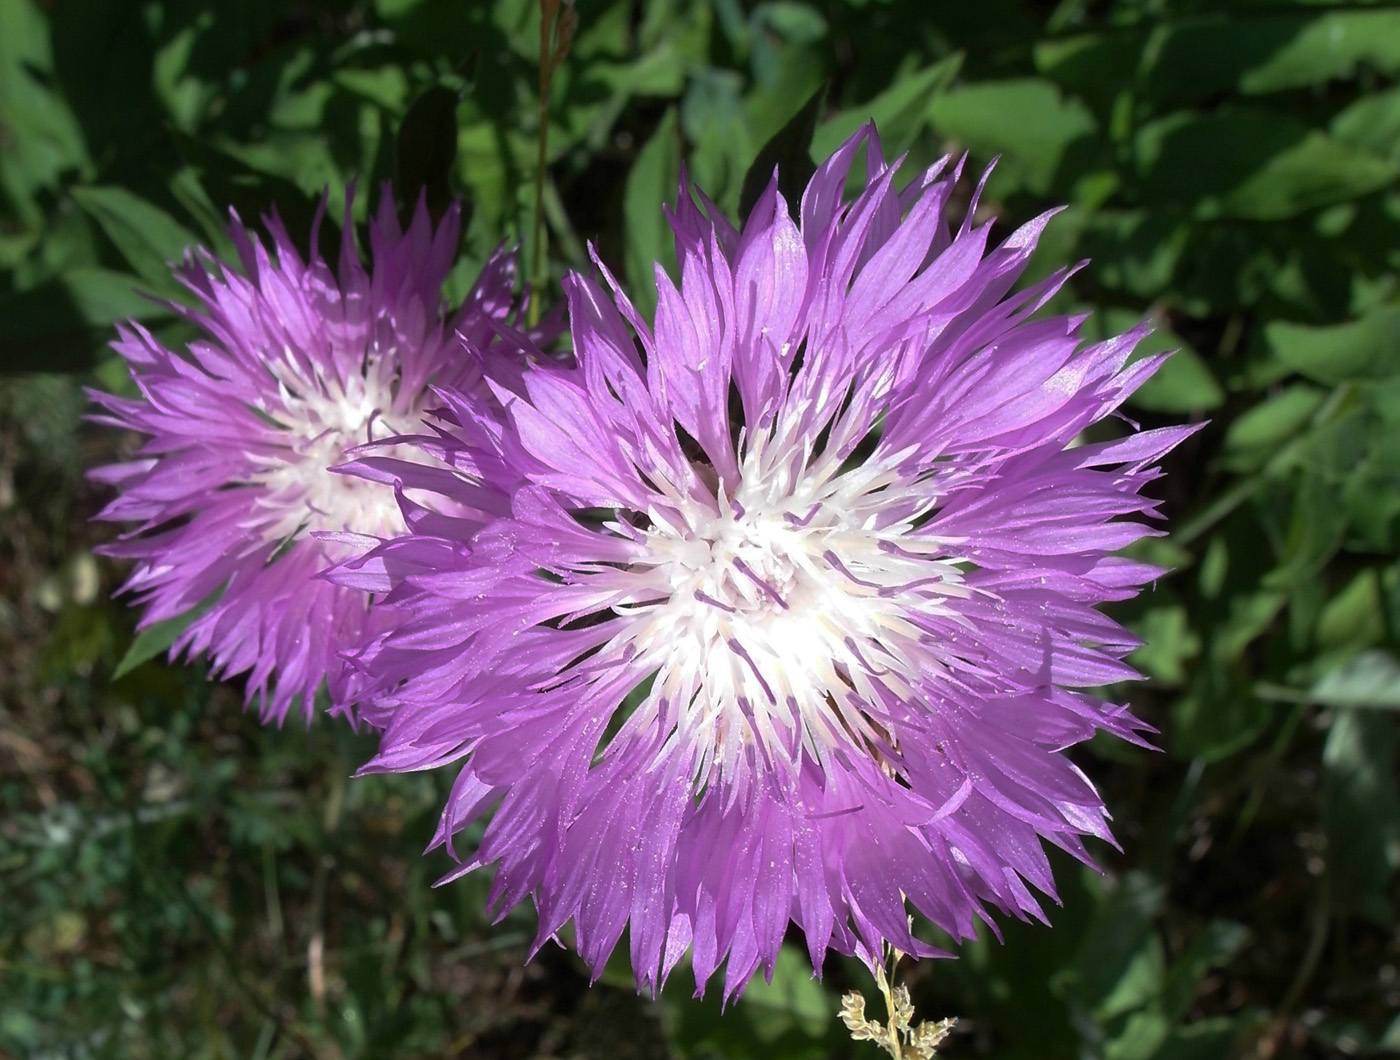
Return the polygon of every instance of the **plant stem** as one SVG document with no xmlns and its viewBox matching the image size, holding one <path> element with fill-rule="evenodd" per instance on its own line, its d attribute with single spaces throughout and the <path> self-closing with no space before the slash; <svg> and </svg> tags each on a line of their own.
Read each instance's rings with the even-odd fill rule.
<svg viewBox="0 0 1400 1060">
<path fill-rule="evenodd" d="M 902 1054 L 900 1030 L 896 1015 L 896 1008 L 892 984 L 894 969 L 902 955 L 899 950 L 893 950 L 888 974 L 882 961 L 877 967 L 876 972 L 877 984 L 886 1006 L 889 1041 L 889 1050 L 892 1060 L 902 1060 Z"/>
</svg>

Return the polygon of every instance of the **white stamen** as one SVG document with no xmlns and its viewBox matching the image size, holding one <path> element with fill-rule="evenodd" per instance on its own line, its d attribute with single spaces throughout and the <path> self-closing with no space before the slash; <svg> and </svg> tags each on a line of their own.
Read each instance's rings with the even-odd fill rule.
<svg viewBox="0 0 1400 1060">
<path fill-rule="evenodd" d="M 314 379 L 307 379 L 290 355 L 268 366 L 278 381 L 279 399 L 274 406 L 260 409 L 279 427 L 276 435 L 281 445 L 261 458 L 262 467 L 251 477 L 265 488 L 260 504 L 267 515 L 259 525 L 267 540 L 282 541 L 313 531 L 347 531 L 383 537 L 406 529 L 392 488 L 350 475 L 332 473 L 328 468 L 346 462 L 349 449 L 377 439 L 418 431 L 421 396 L 396 395 L 394 381 L 376 369 L 380 360 L 375 349 L 366 356 L 364 373 L 353 372 L 343 381 L 326 377 L 317 367 Z M 387 446 L 380 455 L 421 459 L 421 454 Z"/>
<path fill-rule="evenodd" d="M 642 557 L 627 569 L 596 572 L 626 591 L 627 602 L 612 608 L 626 623 L 612 644 L 641 646 L 633 665 L 656 668 L 656 680 L 637 714 L 676 725 L 677 737 L 699 745 L 697 786 L 718 778 L 739 780 L 755 768 L 798 768 L 804 754 L 821 763 L 833 750 L 876 757 L 887 769 L 898 754 L 897 739 L 886 724 L 881 694 L 912 698 L 934 660 L 928 651 L 910 649 L 927 635 L 910 619 L 947 613 L 946 599 L 967 596 L 952 544 L 914 532 L 914 523 L 931 506 L 929 483 L 907 481 L 894 468 L 903 453 L 845 470 L 830 453 L 794 462 L 780 423 L 747 436 L 736 496 L 700 500 L 667 482 L 655 481 L 660 492 L 645 531 L 627 535 L 643 546 Z M 891 509 L 909 514 L 890 519 Z"/>
</svg>

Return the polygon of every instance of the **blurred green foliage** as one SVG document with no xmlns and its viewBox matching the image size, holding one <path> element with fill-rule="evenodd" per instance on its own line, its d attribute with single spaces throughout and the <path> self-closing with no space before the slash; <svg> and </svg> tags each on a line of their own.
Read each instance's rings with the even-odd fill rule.
<svg viewBox="0 0 1400 1060">
<path fill-rule="evenodd" d="M 1210 418 L 1209 426 L 1170 458 L 1162 487 L 1171 533 L 1141 551 L 1176 571 L 1120 613 L 1148 642 L 1135 657 L 1148 682 L 1114 692 L 1161 729 L 1159 754 L 1096 742 L 1080 760 L 1105 791 L 1124 850 L 1101 850 L 1103 876 L 1058 859 L 1063 903 L 1048 926 L 1009 923 L 948 960 L 903 969 L 922 1017 L 961 1016 L 947 1056 L 1132 1060 L 1400 1055 L 1400 942 L 1393 909 L 1400 830 L 1396 764 L 1400 604 L 1400 10 L 1379 3 L 987 0 L 966 6 L 911 0 L 581 0 L 579 36 L 555 81 L 544 203 L 550 275 L 586 265 L 590 239 L 645 301 L 654 260 L 671 261 L 659 202 L 673 195 L 680 167 L 731 213 L 762 150 L 812 96 L 817 157 L 870 117 L 913 169 L 951 151 L 1000 160 L 978 208 L 1010 225 L 1063 203 L 1033 267 L 1037 275 L 1087 256 L 1058 307 L 1090 313 L 1091 335 L 1153 320 L 1152 348 L 1179 351 L 1127 410 L 1146 425 Z M 483 879 L 430 889 L 446 860 L 420 857 L 442 795 L 439 777 L 346 780 L 370 742 L 331 723 L 264 733 L 239 708 L 237 692 L 156 660 L 147 640 L 118 675 L 133 617 L 107 598 L 122 574 L 90 553 L 108 531 L 85 523 L 104 498 L 81 474 L 131 445 L 81 425 L 83 383 L 121 387 L 123 371 L 105 348 L 114 321 L 135 316 L 175 341 L 182 332 L 158 298 L 180 297 L 165 264 L 197 244 L 227 254 L 226 209 L 250 219 L 274 207 L 302 233 L 324 188 L 339 219 L 349 181 L 465 197 L 470 216 L 457 292 L 499 240 L 524 242 L 534 223 L 538 6 L 531 0 L 0 0 L 0 947 L 0 1054 L 29 1057 L 717 1056 L 771 1060 L 864 1055 L 834 1020 L 840 990 L 867 984 L 858 967 L 831 959 L 819 985 L 796 947 L 731 1010 L 689 999 L 682 972 L 658 1003 L 636 998 L 621 964 L 593 988 L 573 957 L 551 946 L 527 965 L 529 911 L 486 923 Z"/>
</svg>

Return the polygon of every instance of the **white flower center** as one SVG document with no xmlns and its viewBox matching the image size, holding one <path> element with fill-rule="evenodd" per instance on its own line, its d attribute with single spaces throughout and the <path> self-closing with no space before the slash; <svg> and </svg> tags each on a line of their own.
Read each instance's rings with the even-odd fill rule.
<svg viewBox="0 0 1400 1060">
<path fill-rule="evenodd" d="M 331 473 L 330 467 L 346 462 L 348 450 L 372 440 L 417 431 L 421 411 L 418 401 L 395 393 L 394 381 L 376 370 L 378 358 L 371 357 L 363 373 L 350 373 L 345 382 L 320 375 L 308 380 L 290 357 L 270 367 L 278 382 L 277 400 L 265 403 L 260 411 L 275 423 L 277 445 L 255 455 L 261 465 L 251 478 L 264 488 L 259 503 L 267 515 L 261 527 L 266 540 L 283 541 L 313 531 L 343 531 L 380 536 L 402 533 L 405 526 L 392 488 L 354 476 Z M 375 455 L 417 457 L 411 447 L 387 447 Z"/>
<path fill-rule="evenodd" d="M 630 619 L 626 639 L 640 648 L 637 665 L 655 668 L 655 682 L 630 723 L 666 725 L 681 740 L 697 741 L 702 750 L 697 784 L 800 763 L 804 754 L 821 763 L 835 749 L 848 748 L 894 769 L 899 752 L 885 703 L 914 697 L 922 676 L 941 668 L 917 619 L 947 612 L 947 598 L 968 595 L 948 543 L 918 533 L 914 527 L 932 504 L 927 484 L 910 483 L 875 461 L 844 470 L 835 456 L 795 469 L 770 432 L 747 446 L 736 498 L 698 501 L 667 489 L 668 503 L 649 513 L 650 527 L 634 534 L 646 555 L 619 578 L 632 589 L 616 611 Z"/>
</svg>

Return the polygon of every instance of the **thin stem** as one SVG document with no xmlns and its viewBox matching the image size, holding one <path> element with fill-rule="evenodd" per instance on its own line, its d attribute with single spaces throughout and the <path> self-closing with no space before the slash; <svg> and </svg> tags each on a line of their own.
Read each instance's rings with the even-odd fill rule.
<svg viewBox="0 0 1400 1060">
<path fill-rule="evenodd" d="M 577 22 L 572 0 L 540 0 L 541 15 L 539 75 L 539 121 L 537 134 L 532 246 L 532 270 L 528 320 L 530 327 L 536 326 L 542 314 L 541 294 L 548 281 L 548 269 L 546 260 L 545 195 L 550 101 L 553 73 L 562 63 L 570 47 Z"/>
<path fill-rule="evenodd" d="M 547 44 L 551 20 L 546 16 L 541 29 L 540 105 L 534 196 L 532 251 L 532 276 L 528 318 L 531 328 L 538 324 L 541 314 L 541 292 L 547 280 L 547 274 L 543 266 L 544 242 L 544 221 L 543 204 L 549 117 L 549 93 L 551 74 L 547 60 Z"/>
<path fill-rule="evenodd" d="M 889 1038 L 889 1050 L 892 1060 L 902 1060 L 901 1040 L 892 986 L 894 970 L 902 954 L 897 950 L 893 950 L 888 975 L 882 961 L 876 970 L 877 984 L 886 1006 Z"/>
</svg>

